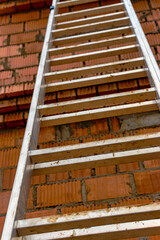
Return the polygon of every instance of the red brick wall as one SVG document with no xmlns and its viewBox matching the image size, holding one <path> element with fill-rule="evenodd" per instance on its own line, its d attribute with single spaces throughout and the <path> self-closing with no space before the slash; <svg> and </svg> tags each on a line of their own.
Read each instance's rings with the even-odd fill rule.
<svg viewBox="0 0 160 240">
<path fill-rule="evenodd" d="M 0 208 L 0 232 L 1 232 L 13 183 L 16 168 L 28 114 L 29 107 L 33 90 L 45 32 L 49 10 L 46 7 L 50 5 L 50 1 L 34 0 L 29 0 L 24 2 L 14 1 L 4 1 L 0 5 L 0 100 Z M 68 213 L 99 208 L 150 203 L 159 199 L 160 193 L 160 186 L 159 182 L 160 172 L 160 160 L 137 163 L 123 164 L 117 166 L 109 166 L 83 170 L 79 170 L 37 177 L 33 177 L 28 206 L 28 210 L 27 217 L 32 217 L 50 214 Z M 118 117 L 106 119 L 41 129 L 38 147 L 40 148 L 73 144 L 138 134 L 150 133 L 160 131 L 160 126 L 139 127 L 130 130 L 122 129 L 122 120 Z M 159 0 L 143 0 L 141 1 L 134 1 L 133 5 L 135 9 L 154 54 L 160 65 L 160 5 Z M 74 99 L 113 93 L 143 88 L 150 87 L 148 79 L 140 79 L 118 83 L 106 84 L 102 86 L 97 86 L 48 94 L 46 98 L 46 102 L 57 102 Z M 87 7 L 84 5 L 68 9 L 62 9 L 62 11 L 73 11 Z M 120 1 L 108 0 L 107 4 Z M 98 6 L 100 2 L 94 2 L 93 7 Z M 93 64 L 100 63 L 99 60 L 95 60 Z M 77 67 L 82 66 L 84 63 L 78 63 Z M 106 4 L 106 1 L 101 1 L 101 5 Z M 150 237 L 149 240 L 156 240 L 156 238 Z"/>
</svg>

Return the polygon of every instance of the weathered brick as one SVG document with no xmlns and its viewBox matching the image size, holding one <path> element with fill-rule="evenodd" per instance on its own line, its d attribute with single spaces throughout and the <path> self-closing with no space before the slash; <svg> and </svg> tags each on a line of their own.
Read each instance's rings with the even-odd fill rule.
<svg viewBox="0 0 160 240">
<path fill-rule="evenodd" d="M 0 26 L 0 35 L 3 35 L 10 34 L 23 32 L 23 24 L 21 23 L 19 24 L 12 24 Z"/>
<path fill-rule="evenodd" d="M 4 46 L 7 45 L 7 36 L 3 35 L 5 36 L 0 36 L 0 46 Z"/>
<path fill-rule="evenodd" d="M 134 174 L 135 181 L 137 193 L 140 194 L 151 193 L 155 193 L 160 192 L 160 170 L 156 170 L 154 171 L 139 172 L 135 173 Z"/>
<path fill-rule="evenodd" d="M 10 43 L 13 44 L 17 44 L 21 43 L 32 42 L 36 40 L 36 36 L 38 35 L 38 31 L 34 31 L 34 32 L 23 33 L 11 35 L 10 39 Z"/>
<path fill-rule="evenodd" d="M 2 79 L 11 78 L 12 76 L 12 71 L 2 71 L 0 74 L 0 79 Z"/>
<path fill-rule="evenodd" d="M 128 184 L 129 182 L 129 177 L 127 174 L 125 175 L 112 176 L 102 177 L 98 178 L 90 179 L 85 180 L 86 185 L 87 199 L 88 201 L 105 199 L 112 198 L 122 197 L 125 196 L 129 196 L 131 190 Z"/>
<path fill-rule="evenodd" d="M 0 192 L 0 203 L 1 201 L 0 208 L 0 214 L 5 214 L 6 213 L 9 201 L 11 192 L 10 191 L 6 191 L 4 192 Z"/>
<path fill-rule="evenodd" d="M 36 21 L 32 21 L 26 22 L 25 29 L 27 31 L 31 31 L 43 28 L 47 28 L 46 27 L 48 20 L 48 18 L 44 18 L 46 19 L 41 19 Z"/>
<path fill-rule="evenodd" d="M 43 44 L 43 42 L 35 42 L 33 43 L 29 43 L 25 45 L 25 51 L 28 53 L 32 53 L 41 52 Z"/>
<path fill-rule="evenodd" d="M 29 55 L 25 57 L 19 56 L 21 57 L 16 57 L 8 58 L 8 63 L 11 68 L 11 69 L 20 68 L 31 66 L 38 65 L 38 54 L 31 54 L 33 55 Z"/>
<path fill-rule="evenodd" d="M 120 126 L 119 119 L 116 117 L 112 118 L 111 117 L 112 128 L 113 132 L 118 132 L 120 130 Z"/>
<path fill-rule="evenodd" d="M 4 57 L 8 57 L 17 55 L 21 55 L 20 49 L 22 48 L 22 45 L 19 45 L 15 46 L 9 46 L 0 48 L 0 53 L 1 51 L 0 58 Z"/>
<path fill-rule="evenodd" d="M 59 205 L 69 203 L 77 202 L 81 202 L 82 201 L 81 192 L 81 185 L 80 181 L 75 181 L 71 182 L 56 184 L 42 186 L 38 186 L 37 191 L 37 207 L 43 207 Z"/>
<path fill-rule="evenodd" d="M 33 11 L 31 12 L 23 13 L 19 13 L 12 15 L 12 23 L 16 23 L 21 22 L 29 21 L 33 20 L 38 19 L 40 14 L 39 15 L 39 11 Z"/>
<path fill-rule="evenodd" d="M 33 75 L 27 75 L 25 76 L 20 76 L 16 77 L 16 83 L 21 83 L 28 82 L 32 82 L 33 80 Z"/>
<path fill-rule="evenodd" d="M 16 69 L 16 74 L 21 77 L 30 75 L 34 75 L 37 74 L 38 68 L 38 67 L 31 67 L 27 68 L 21 69 Z"/>
<path fill-rule="evenodd" d="M 48 127 L 44 128 L 41 128 L 40 130 L 38 142 L 41 143 L 45 142 L 54 141 L 55 139 L 55 128 L 53 127 Z"/>
</svg>

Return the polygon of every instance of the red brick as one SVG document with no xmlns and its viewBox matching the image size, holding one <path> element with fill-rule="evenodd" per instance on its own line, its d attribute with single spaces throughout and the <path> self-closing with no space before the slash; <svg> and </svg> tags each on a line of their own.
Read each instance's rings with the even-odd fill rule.
<svg viewBox="0 0 160 240">
<path fill-rule="evenodd" d="M 6 191 L 4 192 L 0 192 L 0 203 L 1 201 L 0 208 L 0 214 L 5 214 L 6 213 L 9 201 L 11 192 L 10 191 Z"/>
<path fill-rule="evenodd" d="M 56 93 L 49 93 L 51 94 L 46 94 L 45 97 L 45 104 L 51 103 L 55 103 L 56 101 Z"/>
<path fill-rule="evenodd" d="M 142 23 L 141 25 L 143 29 L 144 33 L 152 33 L 153 31 L 153 33 L 156 32 L 157 32 L 157 28 L 155 22 L 145 22 L 147 23 Z"/>
<path fill-rule="evenodd" d="M 111 198 L 115 198 L 120 197 L 129 196 L 131 190 L 128 184 L 129 182 L 129 176 L 127 175 L 119 175 L 117 176 L 112 176 L 102 177 L 98 178 L 90 179 L 85 180 L 86 185 L 87 199 L 88 201 L 106 199 Z"/>
<path fill-rule="evenodd" d="M 18 1 L 16 4 L 17 10 L 20 11 L 26 11 L 31 9 L 31 7 L 30 0 L 24 0 L 26 1 L 21 2 L 23 1 Z"/>
<path fill-rule="evenodd" d="M 62 7 L 64 8 L 59 8 L 58 10 L 58 14 L 66 13 L 69 12 L 69 8 L 67 7 Z"/>
<path fill-rule="evenodd" d="M 137 90 L 138 89 L 138 85 L 136 80 L 130 80 L 132 81 L 128 81 L 118 82 L 118 84 L 119 92 L 123 92 L 128 91 Z"/>
<path fill-rule="evenodd" d="M 160 235 L 158 236 L 159 235 L 155 236 L 151 236 L 150 235 L 149 240 L 159 240 L 160 239 Z"/>
<path fill-rule="evenodd" d="M 16 2 L 10 2 L 8 3 L 0 4 L 0 15 L 3 14 L 7 14 L 16 12 L 15 3 Z"/>
<path fill-rule="evenodd" d="M 117 87 L 116 83 L 110 83 L 112 84 L 107 84 L 99 85 L 98 87 L 98 91 L 99 95 L 104 95 L 108 94 L 117 93 Z"/>
<path fill-rule="evenodd" d="M 155 193 L 160 192 L 160 170 L 157 170 L 153 171 L 139 172 L 134 174 L 135 182 L 138 195 L 139 194 L 151 193 Z"/>
<path fill-rule="evenodd" d="M 23 33 L 11 35 L 10 40 L 10 44 L 17 44 L 21 43 L 32 42 L 36 40 L 36 36 L 38 35 L 38 31 L 34 31 L 34 32 Z"/>
<path fill-rule="evenodd" d="M 0 81 L 0 86 L 11 85 L 15 83 L 15 80 L 13 76 L 12 78 L 2 79 Z"/>
<path fill-rule="evenodd" d="M 48 18 L 49 16 L 50 10 L 48 9 L 42 9 L 41 12 L 41 18 Z M 49 4 L 49 6 L 50 6 L 50 5 Z"/>
<path fill-rule="evenodd" d="M 0 87 L 0 99 L 3 99 L 5 96 L 5 88 L 4 87 Z"/>
<path fill-rule="evenodd" d="M 159 168 L 160 166 L 160 159 L 155 159 L 157 160 L 152 160 L 144 161 L 145 168 Z"/>
<path fill-rule="evenodd" d="M 0 127 L 4 127 L 4 116 L 2 115 L 0 115 Z"/>
<path fill-rule="evenodd" d="M 158 34 L 149 34 L 147 35 L 147 39 L 150 45 L 158 45 L 160 41 L 160 33 L 156 33 Z"/>
<path fill-rule="evenodd" d="M 10 148 L 12 149 L 1 150 L 0 153 L 0 168 L 9 167 L 15 167 L 17 165 L 20 152 L 20 148 Z M 8 136 L 11 137 L 13 136 Z"/>
<path fill-rule="evenodd" d="M 29 67 L 31 68 L 20 69 L 16 69 L 16 74 L 21 77 L 24 76 L 33 75 L 37 74 L 38 68 L 39 67 Z"/>
<path fill-rule="evenodd" d="M 17 103 L 19 111 L 20 110 L 24 110 L 29 109 L 32 97 L 30 96 L 26 97 L 22 97 L 18 98 Z"/>
<path fill-rule="evenodd" d="M 72 138 L 78 138 L 84 136 L 88 136 L 89 132 L 88 131 L 88 127 L 86 126 L 87 127 L 83 126 L 82 127 L 77 123 L 72 123 L 70 124 L 71 134 Z"/>
<path fill-rule="evenodd" d="M 151 198 L 147 197 L 140 196 L 142 197 L 138 198 L 133 198 L 129 197 L 128 199 L 123 199 L 119 200 L 112 204 L 111 203 L 111 207 L 115 207 L 126 206 L 130 206 L 134 205 L 132 206 L 144 205 L 148 204 L 153 203 L 153 200 Z"/>
<path fill-rule="evenodd" d="M 152 8 L 159 8 L 160 7 L 160 3 L 159 0 L 152 0 L 151 3 Z"/>
<path fill-rule="evenodd" d="M 148 78 L 143 78 L 138 80 L 139 84 L 139 86 L 141 89 L 145 88 L 149 88 L 150 86 L 150 84 Z"/>
<path fill-rule="evenodd" d="M 72 100 L 76 99 L 76 95 L 75 90 L 68 90 L 64 91 L 58 92 L 57 98 L 58 96 L 58 102 Z"/>
<path fill-rule="evenodd" d="M 91 176 L 91 169 L 85 169 L 81 170 L 72 170 L 71 173 L 72 178 L 76 178 L 89 177 Z"/>
<path fill-rule="evenodd" d="M 16 140 L 16 146 L 21 146 L 22 144 L 23 139 L 25 130 L 25 128 L 21 128 L 17 129 L 15 138 Z"/>
<path fill-rule="evenodd" d="M 47 6 L 49 6 L 49 8 L 52 4 L 52 0 L 47 0 L 49 1 L 46 1 Z"/>
<path fill-rule="evenodd" d="M 24 119 L 23 116 L 23 112 L 16 112 L 18 113 L 14 113 L 6 114 L 4 119 L 5 123 L 5 124 L 8 128 L 19 127 L 24 127 L 25 125 Z"/>
<path fill-rule="evenodd" d="M 26 76 L 20 76 L 16 77 L 16 83 L 23 83 L 26 82 L 24 83 L 28 82 L 32 82 L 33 80 L 33 75 L 28 75 Z"/>
<path fill-rule="evenodd" d="M 17 33 L 23 32 L 23 24 L 21 23 L 19 24 L 12 24 L 1 26 L 0 27 L 0 34 L 3 35 Z"/>
<path fill-rule="evenodd" d="M 31 0 L 31 5 L 35 8 L 40 8 L 44 7 L 44 0 Z"/>
<path fill-rule="evenodd" d="M 119 171 L 121 172 L 125 172 L 137 170 L 139 169 L 139 165 L 138 162 L 133 162 L 135 163 L 120 164 L 119 167 Z"/>
<path fill-rule="evenodd" d="M 21 57 L 16 57 L 8 58 L 8 63 L 9 65 L 12 69 L 26 67 L 36 65 L 38 65 L 38 54 L 31 54 L 33 55 L 29 55 L 24 57 L 19 56 Z"/>
<path fill-rule="evenodd" d="M 96 87 L 94 86 L 90 87 L 84 88 L 78 88 L 77 90 L 77 94 L 78 98 L 82 98 L 93 97 L 97 95 L 96 91 Z"/>
<path fill-rule="evenodd" d="M 32 183 L 32 185 L 41 184 L 45 183 L 46 181 L 45 175 L 42 175 L 38 176 L 33 176 L 32 179 L 31 185 Z"/>
<path fill-rule="evenodd" d="M 3 46 L 7 45 L 7 36 L 0 36 L 0 46 Z"/>
<path fill-rule="evenodd" d="M 8 57 L 17 55 L 21 55 L 20 48 L 22 48 L 22 46 L 20 45 L 16 46 L 9 46 L 1 48 L 0 49 L 1 53 L 0 58 L 4 57 Z"/>
<path fill-rule="evenodd" d="M 120 126 L 119 119 L 116 117 L 112 118 L 111 117 L 112 128 L 113 132 L 118 132 L 120 130 Z"/>
<path fill-rule="evenodd" d="M 111 166 L 99 167 L 95 168 L 96 176 L 101 175 L 113 174 L 116 173 L 116 167 L 112 165 Z"/>
<path fill-rule="evenodd" d="M 18 84 L 20 85 L 15 85 L 7 86 L 5 92 L 6 96 L 9 97 L 15 97 L 19 96 L 24 95 L 24 88 L 23 84 Z"/>
<path fill-rule="evenodd" d="M 11 78 L 12 76 L 12 71 L 4 71 L 0 73 L 0 79 Z"/>
<path fill-rule="evenodd" d="M 10 16 L 8 15 L 3 15 L 5 16 L 0 16 L 0 25 L 9 24 L 10 18 Z"/>
<path fill-rule="evenodd" d="M 135 10 L 136 11 L 140 11 L 149 10 L 149 6 L 147 0 L 141 0 L 143 1 L 133 2 L 133 6 Z"/>
<path fill-rule="evenodd" d="M 93 135 L 107 132 L 109 130 L 107 120 L 105 119 L 102 119 L 98 120 L 92 121 L 90 128 L 91 132 L 91 135 Z"/>
<path fill-rule="evenodd" d="M 48 18 L 44 18 L 46 19 L 41 19 L 39 20 L 26 22 L 25 26 L 25 30 L 27 31 L 31 31 L 43 28 L 46 28 L 48 20 Z"/>
<path fill-rule="evenodd" d="M 9 189 L 11 189 L 13 185 L 14 178 L 15 178 L 16 169 L 15 168 L 13 169 L 5 169 L 3 172 L 3 182 L 2 186 L 4 190 Z"/>
<path fill-rule="evenodd" d="M 26 83 L 24 86 L 24 90 L 25 94 L 30 95 L 33 93 L 34 85 L 36 84 L 32 83 Z"/>
<path fill-rule="evenodd" d="M 35 42 L 33 43 L 29 43 L 25 45 L 25 51 L 28 53 L 32 53 L 41 52 L 43 44 L 43 42 Z"/>
<path fill-rule="evenodd" d="M 5 219 L 5 217 L 0 217 L 0 238 L 2 233 L 2 232 Z"/>
<path fill-rule="evenodd" d="M 17 109 L 16 103 L 16 99 L 13 99 L 9 100 L 1 100 L 0 103 L 0 113 L 3 113 L 12 111 L 16 111 Z"/>
<path fill-rule="evenodd" d="M 30 212 L 26 213 L 26 218 L 30 218 L 28 219 L 33 218 L 41 217 L 55 215 L 57 214 L 57 209 L 55 208 L 53 209 L 45 210 Z"/>
<path fill-rule="evenodd" d="M 33 189 L 31 186 L 29 193 L 28 201 L 27 208 L 28 209 L 33 209 Z"/>
<path fill-rule="evenodd" d="M 83 201 L 82 200 L 81 193 L 81 185 L 80 181 L 72 181 L 74 182 L 69 182 L 65 183 L 55 184 L 44 186 L 38 186 L 37 191 L 37 207 L 43 207 L 52 206 L 70 203 Z"/>
<path fill-rule="evenodd" d="M 51 66 L 51 71 L 57 71 L 70 69 L 75 68 L 79 68 L 83 66 L 82 62 L 74 62 L 76 63 L 67 64 L 63 65 Z"/>
<path fill-rule="evenodd" d="M 49 181 L 51 182 L 65 180 L 69 179 L 69 177 L 68 172 L 63 172 L 61 173 L 50 174 L 49 177 Z"/>
<path fill-rule="evenodd" d="M 77 11 L 81 10 L 86 9 L 88 8 L 88 4 L 80 4 L 82 5 L 77 5 L 72 7 L 71 11 Z M 92 8 L 100 6 L 99 5 L 98 0 L 97 2 L 89 3 L 89 8 Z"/>
<path fill-rule="evenodd" d="M 40 130 L 38 142 L 41 143 L 52 141 L 56 140 L 55 139 L 55 128 L 53 127 L 48 127 L 44 128 L 41 128 Z"/>
<path fill-rule="evenodd" d="M 40 14 L 39 15 L 39 11 L 31 11 L 33 12 L 21 13 L 12 15 L 12 23 L 16 23 L 21 22 L 29 21 L 33 20 L 38 19 Z"/>
<path fill-rule="evenodd" d="M 160 10 L 158 9 L 154 10 L 151 10 L 151 12 L 152 14 L 148 16 L 147 17 L 147 21 L 150 21 L 160 19 Z"/>
</svg>

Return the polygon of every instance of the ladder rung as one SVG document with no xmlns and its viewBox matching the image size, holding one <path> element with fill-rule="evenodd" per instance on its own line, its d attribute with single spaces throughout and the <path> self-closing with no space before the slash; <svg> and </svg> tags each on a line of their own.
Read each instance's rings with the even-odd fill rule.
<svg viewBox="0 0 160 240">
<path fill-rule="evenodd" d="M 83 4 L 86 4 L 92 2 L 96 2 L 99 0 L 69 0 L 67 1 L 57 2 L 57 7 L 60 8 L 72 6 Z"/>
<path fill-rule="evenodd" d="M 144 102 L 134 103 L 117 106 L 107 107 L 97 109 L 81 111 L 79 112 L 62 114 L 53 116 L 49 116 L 40 118 L 42 127 L 51 126 L 61 125 L 66 124 L 78 122 L 94 120 L 99 119 L 125 115 L 139 113 L 143 112 L 156 111 L 158 110 L 158 105 L 155 99 L 151 101 L 148 101 Z"/>
<path fill-rule="evenodd" d="M 108 14 L 100 15 L 92 17 L 86 18 L 75 20 L 70 21 L 62 22 L 56 24 L 56 29 L 66 28 L 69 27 L 78 26 L 86 24 L 94 23 L 102 21 L 105 21 L 117 18 L 125 17 L 126 15 L 127 14 L 123 11 L 119 12 L 111 13 Z"/>
<path fill-rule="evenodd" d="M 65 21 L 66 19 L 66 21 L 77 18 L 83 17 L 87 17 L 95 15 L 98 13 L 99 14 L 105 14 L 111 12 L 120 10 L 124 10 L 124 5 L 123 3 L 119 3 L 117 4 L 113 4 L 105 6 L 98 7 L 89 9 L 86 9 L 78 11 L 66 13 L 60 14 L 55 15 L 56 22 L 61 21 Z"/>
<path fill-rule="evenodd" d="M 49 64 L 52 66 L 65 64 L 77 62 L 84 61 L 89 61 L 89 60 L 102 58 L 119 55 L 123 54 L 130 53 L 138 51 L 138 49 L 139 45 L 128 45 L 130 46 L 126 46 L 115 48 L 104 50 L 92 52 L 80 54 L 63 57 L 51 59 L 51 60 L 46 61 L 51 63 Z"/>
<path fill-rule="evenodd" d="M 133 34 L 134 35 L 129 35 L 121 37 L 114 38 L 110 39 L 104 40 L 93 42 L 85 43 L 77 45 L 69 46 L 65 47 L 53 48 L 48 51 L 51 57 L 52 56 L 53 56 L 61 54 L 76 52 L 81 51 L 95 49 L 95 48 L 108 47 L 112 45 L 127 43 L 132 42 L 136 40 L 136 36 Z"/>
<path fill-rule="evenodd" d="M 52 83 L 45 85 L 41 86 L 45 88 L 46 88 L 46 92 L 53 92 L 58 91 L 71 89 L 84 87 L 88 87 L 88 86 L 104 84 L 109 83 L 120 81 L 123 81 L 140 78 L 147 77 L 147 69 L 137 69 L 135 70 L 121 72 L 109 74 L 98 76 L 94 76 L 89 78 L 85 78 L 69 81 L 64 81 L 56 83 Z M 51 77 L 50 79 L 52 79 Z"/>
<path fill-rule="evenodd" d="M 77 100 L 68 101 L 64 102 L 57 103 L 44 105 L 41 105 L 37 108 L 39 109 L 41 117 L 42 115 L 61 114 L 59 113 L 78 111 L 89 109 L 99 108 L 103 107 L 107 107 L 115 105 L 121 105 L 125 103 L 132 102 L 136 101 L 136 102 L 140 101 L 151 100 L 156 98 L 156 92 L 155 88 L 147 88 L 149 89 L 138 90 L 126 92 L 112 94 L 101 96 L 94 97 Z"/>
<path fill-rule="evenodd" d="M 92 23 L 84 25 L 76 26 L 68 28 L 60 29 L 59 29 L 52 31 L 53 37 L 54 38 L 62 37 L 66 36 L 70 36 L 71 35 L 83 33 L 87 32 L 88 33 L 92 31 L 104 30 L 105 29 L 119 27 L 129 25 L 130 19 L 129 21 L 129 17 L 124 17 L 122 18 L 114 19 L 101 22 Z"/>
<path fill-rule="evenodd" d="M 99 39 L 101 38 L 114 36 L 120 34 L 131 33 L 132 28 L 130 26 L 126 26 L 124 27 L 123 27 L 112 29 L 100 31 L 88 33 L 72 36 L 62 38 L 58 38 L 53 40 L 54 45 L 58 46 L 60 45 L 74 43 L 82 41 Z"/>
<path fill-rule="evenodd" d="M 104 225 L 109 224 L 123 223 L 127 222 L 136 221 L 159 218 L 160 210 L 160 204 L 154 203 L 149 205 L 129 207 L 118 207 L 107 209 L 88 211 L 77 213 L 68 214 L 60 215 L 46 216 L 48 217 L 30 219 L 20 220 L 16 222 L 18 234 L 22 236 L 33 234 L 48 232 L 56 231 L 67 230 L 77 228 L 88 228 L 88 227 Z"/>
<path fill-rule="evenodd" d="M 52 80 L 56 80 L 66 78 L 71 78 L 80 77 L 86 75 L 100 73 L 108 71 L 118 70 L 120 71 L 125 69 L 130 68 L 138 67 L 144 65 L 144 58 L 142 57 L 138 57 L 140 58 L 137 58 L 125 60 L 114 62 L 103 64 L 90 66 L 79 68 L 71 69 L 64 71 L 51 72 L 49 73 L 44 74 L 44 75 L 46 82 Z M 89 78 L 85 79 L 80 79 L 72 81 L 67 81 L 69 84 L 72 83 L 84 81 L 88 80 Z M 104 78 L 104 76 L 94 76 L 95 81 L 96 83 L 96 78 Z M 63 83 L 61 82 L 59 83 L 55 83 L 55 87 L 56 85 L 56 84 L 60 85 Z M 123 74 L 122 72 L 120 73 L 115 73 L 118 74 Z M 109 73 L 107 76 L 111 76 Z M 134 70 L 133 73 L 134 74 Z M 134 79 L 134 75 L 133 76 Z"/>
<path fill-rule="evenodd" d="M 54 161 L 36 164 L 35 163 L 32 167 L 34 170 L 33 174 L 34 176 L 39 175 L 50 174 L 74 170 L 78 170 L 90 168 L 101 167 L 112 165 L 131 163 L 136 162 L 145 161 L 152 159 L 153 160 L 159 159 L 160 153 L 160 147 L 156 147 L 152 148 L 148 148 L 132 150 L 127 151 L 110 153 L 90 156 L 70 159 L 64 160 Z"/>
<path fill-rule="evenodd" d="M 63 160 L 71 158 L 76 158 L 93 155 L 102 154 L 118 151 L 124 151 L 136 149 L 144 148 L 152 146 L 159 146 L 160 144 L 160 132 L 156 132 L 158 133 L 140 135 L 121 137 L 110 139 L 85 143 L 83 143 L 71 145 L 66 146 L 41 149 L 29 151 L 29 155 L 31 159 L 32 163 L 39 163 L 46 162 L 55 161 L 63 159 Z"/>
<path fill-rule="evenodd" d="M 160 235 L 159 219 L 153 219 L 155 220 L 150 220 L 138 221 L 127 223 L 122 223 L 109 225 L 105 225 L 91 228 L 84 229 L 86 228 L 80 229 L 74 229 L 66 231 L 54 232 L 46 233 L 38 235 L 30 235 L 25 237 L 25 240 L 41 240 L 45 239 L 50 240 L 61 240 L 59 239 L 66 240 L 89 240 L 87 239 L 94 240 L 107 240 L 105 239 L 113 240 L 117 240 L 127 238 L 133 238 L 147 236 Z M 20 237 L 16 238 L 11 239 L 13 240 L 23 240 L 21 239 L 23 238 Z"/>
</svg>

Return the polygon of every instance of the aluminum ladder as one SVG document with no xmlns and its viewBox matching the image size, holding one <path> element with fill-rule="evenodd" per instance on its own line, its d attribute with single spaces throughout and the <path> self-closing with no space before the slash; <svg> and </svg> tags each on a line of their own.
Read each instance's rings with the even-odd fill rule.
<svg viewBox="0 0 160 240">
<path fill-rule="evenodd" d="M 119 3 L 110 5 L 89 8 L 89 4 L 98 0 L 69 0 L 60 2 L 53 0 L 47 28 L 33 96 L 18 166 L 1 240 L 11 240 L 70 239 L 108 239 L 112 240 L 133 237 L 147 236 L 156 234 L 160 234 L 160 223 L 159 219 L 160 205 L 156 204 L 129 208 L 125 207 L 97 210 L 76 214 L 29 219 L 24 219 L 26 210 L 27 200 L 32 175 L 48 174 L 76 169 L 80 169 L 138 161 L 158 158 L 160 153 L 160 133 L 146 135 L 123 137 L 122 138 L 91 142 L 87 144 L 79 144 L 53 148 L 37 149 L 37 144 L 40 127 L 51 126 L 98 119 L 129 114 L 142 112 L 155 111 L 159 109 L 160 89 L 160 71 L 141 27 L 132 6 L 129 0 L 123 0 Z M 53 92 L 90 86 L 141 78 L 149 75 L 151 88 L 81 99 L 54 104 L 44 104 L 45 93 Z M 50 67 L 82 61 L 135 52 L 138 48 L 140 53 L 139 57 L 96 65 L 50 72 Z M 83 4 L 88 3 L 88 9 L 58 14 L 59 8 Z M 56 55 L 78 52 L 84 50 L 92 50 L 92 52 L 60 57 L 56 57 Z M 124 43 L 123 47 L 109 47 Z M 137 148 L 131 149 L 132 144 L 136 144 Z M 96 50 L 107 46 L 105 50 Z M 119 149 L 123 145 L 123 151 Z M 104 154 L 104 146 L 107 150 Z"/>
</svg>

